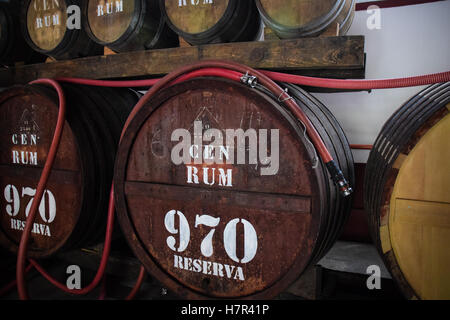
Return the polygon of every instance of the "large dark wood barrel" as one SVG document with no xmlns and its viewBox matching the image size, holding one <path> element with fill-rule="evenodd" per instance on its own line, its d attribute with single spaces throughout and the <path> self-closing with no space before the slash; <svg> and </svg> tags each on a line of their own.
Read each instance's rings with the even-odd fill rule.
<svg viewBox="0 0 450 320">
<path fill-rule="evenodd" d="M 28 255 L 32 257 L 46 257 L 58 251 L 95 243 L 104 235 L 109 194 L 112 178 L 115 156 L 121 129 L 131 108 L 138 100 L 137 94 L 126 89 L 114 90 L 107 88 L 94 88 L 71 85 L 63 85 L 67 100 L 67 115 L 61 142 L 51 174 L 32 229 Z M 51 88 L 39 85 L 29 85 L 10 88 L 0 93 L 0 187 L 1 191 L 0 202 L 1 213 L 0 220 L 0 245 L 16 253 L 26 219 L 47 154 L 52 139 L 58 112 L 58 98 Z"/>
<path fill-rule="evenodd" d="M 341 198 L 323 163 L 318 160 L 301 124 L 275 97 L 240 84 L 217 78 L 202 78 L 179 84 L 159 92 L 146 104 L 130 123 L 120 144 L 115 169 L 115 201 L 118 218 L 124 234 L 134 252 L 149 272 L 181 298 L 273 298 L 299 277 L 305 269 L 323 256 L 337 238 L 347 217 L 350 207 L 351 198 Z M 309 116 L 347 176 L 353 181 L 353 168 L 352 155 L 346 139 L 335 118 L 322 104 L 300 88 L 289 86 L 290 92 Z M 177 156 L 187 157 L 182 162 Z"/>
<path fill-rule="evenodd" d="M 22 31 L 26 41 L 34 50 L 41 53 L 59 60 L 75 58 L 103 54 L 103 48 L 90 39 L 82 27 L 81 20 L 80 2 L 73 0 L 25 0 L 22 8 L 21 19 Z M 70 14 L 66 11 L 70 8 Z M 77 20 L 80 24 L 76 25 Z M 75 19 L 78 15 L 78 20 Z"/>
<path fill-rule="evenodd" d="M 88 0 L 83 2 L 83 9 L 85 28 L 91 38 L 96 42 L 117 52 L 134 51 L 161 48 L 165 48 L 179 46 L 178 37 L 167 25 L 161 14 L 158 0 L 106 0 Z"/>
<path fill-rule="evenodd" d="M 167 19 L 169 26 L 179 35 L 192 45 L 197 45 L 211 43 L 223 43 L 228 42 L 251 41 L 256 39 L 260 29 L 260 18 L 253 1 L 226 0 L 212 1 L 168 0 L 170 1 L 160 0 L 161 7 Z"/>
<path fill-rule="evenodd" d="M 356 2 L 356 0 L 261 0 L 256 0 L 256 4 L 263 20 L 266 25 L 270 28 L 281 38 L 288 38 L 309 37 L 319 35 L 334 23 L 339 23 L 339 34 L 344 36 L 350 27 L 353 20 Z"/>
<path fill-rule="evenodd" d="M 371 153 L 366 168 L 365 193 L 365 205 L 372 237 L 387 267 L 406 297 L 410 299 L 450 299 L 450 252 L 448 247 L 450 236 L 450 83 L 443 83 L 430 86 L 412 98 L 393 114 L 383 127 Z"/>
<path fill-rule="evenodd" d="M 28 46 L 23 38 L 20 27 L 20 9 L 17 2 L 0 2 L 0 65 L 12 65 L 16 62 L 31 63 L 40 62 L 44 61 L 46 57 L 37 53 Z"/>
</svg>

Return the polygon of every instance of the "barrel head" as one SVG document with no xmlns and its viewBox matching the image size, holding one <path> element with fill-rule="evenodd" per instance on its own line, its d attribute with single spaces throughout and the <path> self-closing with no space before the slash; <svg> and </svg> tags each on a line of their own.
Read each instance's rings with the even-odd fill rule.
<svg viewBox="0 0 450 320">
<path fill-rule="evenodd" d="M 135 253 L 152 274 L 179 295 L 186 298 L 254 298 L 273 297 L 300 275 L 310 260 L 317 236 L 321 219 L 320 193 L 324 191 L 319 169 L 312 169 L 311 155 L 304 144 L 302 132 L 298 127 L 298 123 L 272 99 L 265 95 L 242 85 L 219 79 L 200 79 L 174 86 L 161 92 L 148 102 L 132 122 L 125 133 L 120 146 L 115 171 L 115 190 L 117 211 L 123 231 Z M 183 154 L 187 156 L 181 163 L 176 157 Z M 245 158 L 238 159 L 238 151 L 245 153 Z M 263 143 L 263 132 L 267 133 L 267 144 Z M 272 159 L 264 159 L 263 155 L 272 156 Z M 210 144 L 214 141 L 216 146 L 211 149 Z M 182 144 L 185 150 L 178 152 Z"/>
<path fill-rule="evenodd" d="M 139 14 L 139 12 L 136 7 L 137 2 L 133 0 L 117 1 L 109 1 L 89 0 L 87 7 L 87 17 L 90 29 L 94 36 L 102 43 L 111 43 L 122 37 L 130 27 L 133 21 L 137 22 L 138 17 L 135 16 Z"/>
<path fill-rule="evenodd" d="M 26 23 L 28 34 L 34 44 L 41 50 L 50 51 L 58 46 L 63 39 L 67 29 L 66 25 L 67 23 L 67 6 L 65 1 L 61 1 L 51 0 L 47 1 L 43 0 L 31 0 L 28 5 L 26 17 Z"/>
<path fill-rule="evenodd" d="M 58 114 L 58 107 L 53 100 L 29 88 L 13 88 L 2 92 L 0 99 L 0 187 L 1 191 L 0 202 L 0 244 L 16 252 L 25 223 L 48 152 L 52 140 Z M 33 257 L 41 257 L 49 255 L 61 248 L 66 243 L 78 221 L 82 199 L 82 182 L 81 173 L 82 169 L 79 157 L 79 146 L 71 128 L 66 121 L 57 157 L 42 200 L 38 210 L 31 234 L 29 249 L 29 255 Z"/>
</svg>

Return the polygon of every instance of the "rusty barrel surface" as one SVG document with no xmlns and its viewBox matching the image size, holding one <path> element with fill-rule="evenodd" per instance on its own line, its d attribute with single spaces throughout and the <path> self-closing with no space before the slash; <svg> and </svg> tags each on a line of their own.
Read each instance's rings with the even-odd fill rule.
<svg viewBox="0 0 450 320">
<path fill-rule="evenodd" d="M 90 39 L 82 26 L 81 18 L 80 2 L 72 0 L 24 0 L 21 13 L 21 24 L 23 36 L 31 48 L 36 51 L 59 60 L 69 59 L 87 56 L 98 55 L 103 54 L 103 47 L 97 44 Z"/>
<path fill-rule="evenodd" d="M 254 1 L 225 0 L 213 1 L 190 1 L 160 0 L 160 5 L 170 27 L 180 36 L 189 43 L 193 45 L 198 45 L 212 43 L 222 43 L 229 42 L 250 41 L 255 40 L 260 29 L 260 18 L 257 10 Z"/>
<path fill-rule="evenodd" d="M 111 185 L 114 160 L 121 129 L 130 110 L 137 100 L 137 95 L 126 89 L 114 90 L 107 88 L 91 88 L 72 85 L 63 85 L 67 100 L 67 115 L 61 142 L 51 174 L 32 229 L 28 254 L 32 257 L 46 257 L 58 251 L 97 242 L 104 233 L 109 189 Z M 30 85 L 10 88 L 0 94 L 0 187 L 1 191 L 0 204 L 0 245 L 16 253 L 25 223 L 48 152 L 56 123 L 58 111 L 58 98 L 55 92 L 47 87 L 39 85 Z"/>
<path fill-rule="evenodd" d="M 292 38 L 318 36 L 323 32 L 334 23 L 339 23 L 339 35 L 345 35 L 352 23 L 354 16 L 356 0 L 316 0 L 312 1 L 308 0 L 256 0 L 256 5 L 265 24 L 269 27 L 281 38 Z"/>
<path fill-rule="evenodd" d="M 450 299 L 450 279 L 448 275 L 450 260 L 448 245 L 450 238 L 450 167 L 449 162 L 450 138 L 450 82 L 430 86 L 413 97 L 394 113 L 383 127 L 370 154 L 367 164 L 364 191 L 365 206 L 372 238 L 392 275 L 406 297 L 412 299 Z"/>
<path fill-rule="evenodd" d="M 178 37 L 167 25 L 161 13 L 158 0 L 153 0 L 149 1 L 145 0 L 110 0 L 106 1 L 102 0 L 85 0 L 83 4 L 84 25 L 87 32 L 91 39 L 101 45 L 106 46 L 117 52 L 122 52 L 173 47 L 178 46 Z"/>
<path fill-rule="evenodd" d="M 351 199 L 340 197 L 325 168 L 306 138 L 301 123 L 284 108 L 277 98 L 240 84 L 217 78 L 204 78 L 182 83 L 159 92 L 146 104 L 131 122 L 120 144 L 115 169 L 115 199 L 119 222 L 130 246 L 149 272 L 182 298 L 266 298 L 275 296 L 297 279 L 307 266 L 316 261 L 328 250 L 339 234 L 349 212 Z M 353 181 L 353 165 L 351 152 L 345 137 L 336 120 L 322 104 L 300 88 L 289 86 L 290 92 L 308 114 L 346 175 Z"/>
</svg>

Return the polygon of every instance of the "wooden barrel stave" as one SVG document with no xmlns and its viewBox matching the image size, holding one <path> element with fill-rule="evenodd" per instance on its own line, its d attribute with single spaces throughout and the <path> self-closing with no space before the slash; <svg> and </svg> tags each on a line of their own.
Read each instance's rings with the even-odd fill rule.
<svg viewBox="0 0 450 320">
<path fill-rule="evenodd" d="M 348 177 L 350 184 L 354 186 L 355 180 L 353 157 L 349 144 L 345 135 L 337 120 L 329 110 L 318 100 L 300 88 L 296 86 L 288 84 L 284 84 L 296 100 L 299 106 L 304 110 L 316 129 L 346 177 Z M 326 212 L 332 217 L 327 224 L 324 233 L 323 246 L 316 251 L 315 262 L 328 251 L 340 235 L 345 224 L 348 218 L 352 203 L 352 197 L 341 198 L 333 183 L 329 178 L 330 207 Z"/>
<path fill-rule="evenodd" d="M 93 154 L 94 160 L 91 164 L 95 170 L 96 188 L 94 192 L 97 199 L 96 206 L 91 207 L 90 211 L 98 214 L 89 215 L 90 219 L 88 226 L 83 230 L 83 234 L 90 240 L 84 243 L 89 244 L 94 243 L 101 238 L 104 233 L 105 229 L 103 228 L 99 230 L 99 226 L 102 226 L 106 220 L 106 214 L 109 195 L 109 187 L 111 183 L 114 159 L 115 158 L 113 153 L 118 144 L 117 133 L 114 137 L 112 130 L 111 132 L 107 121 L 109 119 L 101 114 L 100 107 L 101 102 L 97 101 L 92 89 L 80 88 L 64 85 L 67 93 L 67 99 L 72 100 L 77 99 L 80 103 L 79 117 L 83 119 L 86 129 L 89 134 L 92 144 L 93 149 L 87 151 Z M 91 236 L 96 234 L 96 237 Z"/>
</svg>

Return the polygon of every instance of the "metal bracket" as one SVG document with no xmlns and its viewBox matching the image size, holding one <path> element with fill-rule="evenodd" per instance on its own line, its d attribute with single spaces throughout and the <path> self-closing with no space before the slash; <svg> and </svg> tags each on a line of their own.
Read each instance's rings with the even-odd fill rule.
<svg viewBox="0 0 450 320">
<path fill-rule="evenodd" d="M 293 97 L 288 94 L 288 88 L 285 88 L 284 91 L 281 92 L 278 98 L 279 103 L 280 102 L 284 102 L 288 100 L 293 100 Z M 285 94 L 287 97 L 283 99 L 282 100 L 282 96 Z"/>
<path fill-rule="evenodd" d="M 241 77 L 240 79 L 242 83 L 247 85 L 251 87 L 251 88 L 255 88 L 258 83 L 257 78 L 256 76 L 251 76 L 247 71 L 246 74 Z"/>
</svg>

